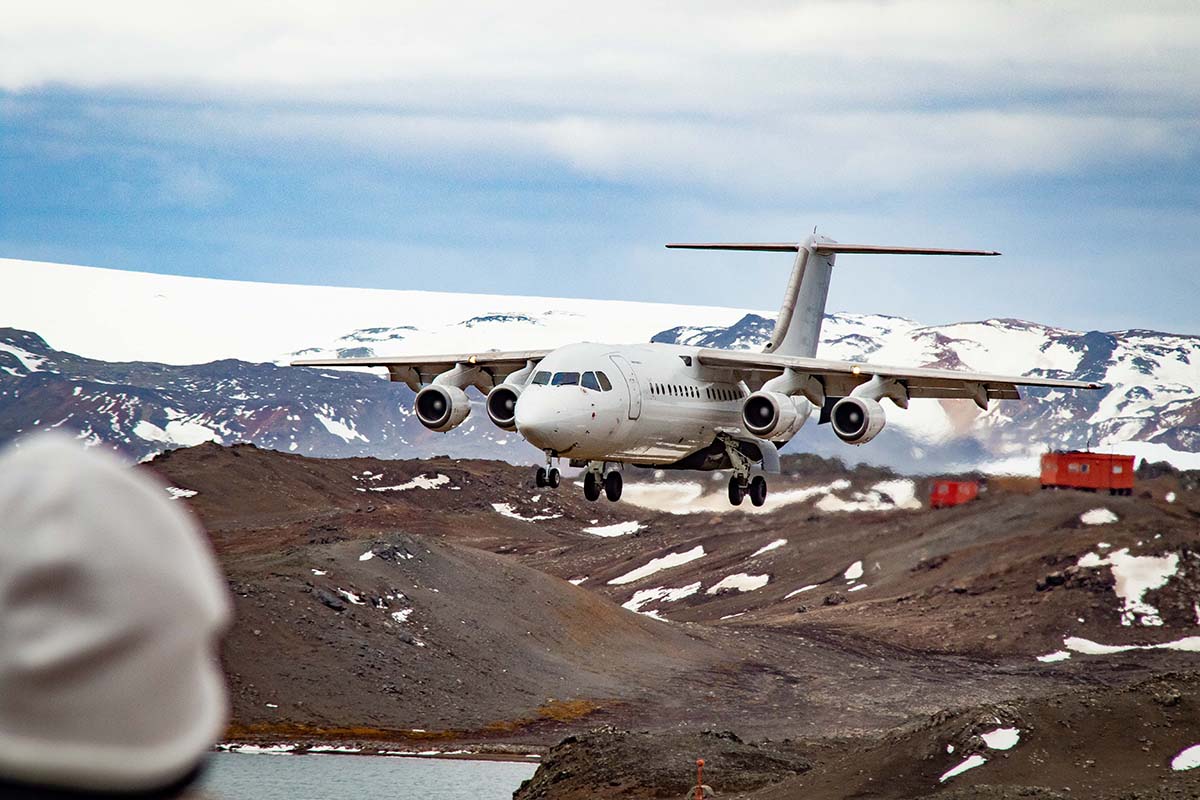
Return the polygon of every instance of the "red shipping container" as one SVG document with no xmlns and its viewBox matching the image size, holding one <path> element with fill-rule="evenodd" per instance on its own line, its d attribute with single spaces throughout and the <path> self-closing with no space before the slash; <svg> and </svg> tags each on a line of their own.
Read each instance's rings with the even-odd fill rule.
<svg viewBox="0 0 1200 800">
<path fill-rule="evenodd" d="M 979 483 L 975 481 L 961 481 L 939 480 L 932 483 L 930 495 L 930 508 L 940 508 L 960 505 L 976 499 L 979 493 Z"/>
<path fill-rule="evenodd" d="M 1134 484 L 1134 456 L 1074 451 L 1056 451 L 1043 454 L 1041 461 L 1041 485 L 1043 489 L 1069 488 L 1092 492 L 1107 491 L 1112 495 L 1131 495 Z"/>
</svg>

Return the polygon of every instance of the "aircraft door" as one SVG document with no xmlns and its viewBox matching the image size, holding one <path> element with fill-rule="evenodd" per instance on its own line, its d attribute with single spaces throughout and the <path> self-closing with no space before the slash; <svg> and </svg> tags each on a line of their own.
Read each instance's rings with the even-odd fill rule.
<svg viewBox="0 0 1200 800">
<path fill-rule="evenodd" d="M 616 366 L 624 379 L 629 392 L 629 418 L 635 420 L 640 417 L 642 406 L 642 398 L 641 389 L 638 383 L 636 375 L 630 362 L 620 355 L 611 355 L 610 358 Z"/>
</svg>

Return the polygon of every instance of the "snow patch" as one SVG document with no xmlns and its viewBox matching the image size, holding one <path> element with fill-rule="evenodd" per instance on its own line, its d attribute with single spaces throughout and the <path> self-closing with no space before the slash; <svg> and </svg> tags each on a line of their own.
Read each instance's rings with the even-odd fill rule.
<svg viewBox="0 0 1200 800">
<path fill-rule="evenodd" d="M 427 490 L 436 489 L 450 482 L 449 476 L 439 473 L 432 477 L 420 475 L 402 484 L 383 487 L 367 487 L 368 491 L 376 492 L 405 491 L 417 488 Z M 375 480 L 382 475 L 372 477 L 371 480 Z"/>
<path fill-rule="evenodd" d="M 515 507 L 508 503 L 493 503 L 492 506 L 496 512 L 504 516 L 515 519 L 525 521 L 539 521 L 555 519 L 561 517 L 561 514 L 536 515 L 530 516 L 524 516 L 516 512 Z"/>
<path fill-rule="evenodd" d="M 788 543 L 788 539 L 778 539 L 760 548 L 751 555 L 751 558 L 757 557 L 766 553 L 784 546 Z"/>
<path fill-rule="evenodd" d="M 358 595 L 349 591 L 339 588 L 336 589 L 336 593 L 354 605 L 366 605 L 365 601 Z"/>
<path fill-rule="evenodd" d="M 860 560 L 855 562 L 846 569 L 843 576 L 846 581 L 854 581 L 862 577 L 864 571 L 863 566 L 863 562 Z"/>
<path fill-rule="evenodd" d="M 1169 642 L 1147 645 L 1106 645 L 1078 637 L 1064 637 L 1064 646 L 1072 651 L 1087 655 L 1107 655 L 1136 650 L 1150 650 L 1159 649 L 1190 652 L 1200 652 L 1200 636 L 1192 636 Z"/>
<path fill-rule="evenodd" d="M 1020 733 L 1018 729 L 1013 727 L 1003 727 L 979 734 L 981 738 L 989 749 L 998 750 L 1008 750 L 1018 744 L 1020 737 Z"/>
<path fill-rule="evenodd" d="M 700 558 L 706 555 L 703 545 L 698 545 L 691 549 L 652 559 L 644 565 L 609 581 L 607 585 L 621 585 L 634 582 L 660 571 L 680 566 Z"/>
<path fill-rule="evenodd" d="M 801 593 L 806 592 L 819 587 L 820 584 L 811 584 L 792 591 L 785 595 L 784 600 L 789 599 Z"/>
<path fill-rule="evenodd" d="M 372 559 L 375 554 L 370 549 L 359 556 L 358 560 L 361 562 L 364 562 Z"/>
<path fill-rule="evenodd" d="M 583 532 L 602 537 L 617 537 L 631 534 L 648 527 L 644 524 L 637 521 L 627 521 L 603 526 L 596 526 L 584 528 Z"/>
<path fill-rule="evenodd" d="M 650 615 L 650 612 L 645 612 L 641 610 L 643 606 L 653 602 L 675 602 L 695 594 L 701 589 L 701 582 L 697 582 L 681 587 L 673 588 L 659 587 L 637 591 L 622 607 L 635 612 Z"/>
<path fill-rule="evenodd" d="M 1163 622 L 1157 609 L 1143 599 L 1146 592 L 1166 585 L 1170 578 L 1178 574 L 1179 556 L 1174 553 L 1161 556 L 1130 556 L 1128 548 L 1123 548 L 1103 557 L 1090 552 L 1078 559 L 1077 567 L 1084 568 L 1110 567 L 1115 578 L 1114 591 L 1122 600 L 1121 624 L 1130 627 L 1135 621 L 1144 626 L 1161 626 Z"/>
<path fill-rule="evenodd" d="M 987 759 L 980 755 L 976 754 L 970 756 L 961 763 L 947 771 L 939 778 L 939 782 L 944 782 L 971 769 L 978 767 L 986 763 Z"/>
<path fill-rule="evenodd" d="M 356 439 L 368 444 L 370 440 L 355 429 L 353 420 L 348 424 L 342 419 L 335 420 L 319 413 L 313 415 L 325 428 L 329 433 L 340 438 L 349 443 Z"/>
<path fill-rule="evenodd" d="M 1036 657 L 1039 662 L 1048 663 L 1053 663 L 1071 659 L 1071 653 L 1064 650 L 1060 650 L 1048 654 Z"/>
<path fill-rule="evenodd" d="M 171 486 L 167 486 L 165 490 L 172 500 L 176 500 L 196 496 L 198 491 Z"/>
<path fill-rule="evenodd" d="M 1080 517 L 1080 521 L 1084 524 L 1089 525 L 1098 525 L 1114 523 L 1118 521 L 1117 515 L 1107 508 L 1096 508 L 1083 513 Z"/>
<path fill-rule="evenodd" d="M 740 573 L 727 576 L 707 590 L 705 594 L 714 595 L 724 590 L 735 590 L 741 592 L 748 592 L 757 590 L 767 585 L 770 579 L 770 575 L 750 575 L 746 573 Z"/>
<path fill-rule="evenodd" d="M 404 609 L 391 613 L 391 618 L 398 623 L 406 623 L 413 612 L 412 608 Z"/>
<path fill-rule="evenodd" d="M 1200 744 L 1196 744 L 1184 749 L 1173 758 L 1171 762 L 1171 769 L 1175 771 L 1180 771 L 1189 770 L 1200 766 Z"/>
</svg>

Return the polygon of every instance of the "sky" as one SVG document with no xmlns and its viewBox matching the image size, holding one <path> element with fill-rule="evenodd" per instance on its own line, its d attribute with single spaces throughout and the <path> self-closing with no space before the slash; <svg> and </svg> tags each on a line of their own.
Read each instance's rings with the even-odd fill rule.
<svg viewBox="0 0 1200 800">
<path fill-rule="evenodd" d="M 829 309 L 903 315 L 929 324 L 1010 316 L 1076 329 L 1151 329 L 1200 335 L 1200 6 L 1194 2 L 830 2 L 380 3 L 214 2 L 18 3 L 0 24 L 0 256 L 185 275 L 316 284 L 640 300 L 777 310 L 791 263 L 787 255 L 667 251 L 664 242 L 798 240 L 814 230 L 847 242 L 998 249 L 1002 259 L 845 256 L 838 258 Z"/>
</svg>

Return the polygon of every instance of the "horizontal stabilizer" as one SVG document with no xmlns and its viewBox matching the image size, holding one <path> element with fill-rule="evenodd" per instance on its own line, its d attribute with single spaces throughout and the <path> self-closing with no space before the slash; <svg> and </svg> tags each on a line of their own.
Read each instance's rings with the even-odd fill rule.
<svg viewBox="0 0 1200 800">
<path fill-rule="evenodd" d="M 975 256 L 996 256 L 1002 254 L 997 251 L 986 250 L 931 248 L 837 243 L 824 241 L 811 244 L 811 249 L 819 253 L 888 254 Z M 776 252 L 797 252 L 803 243 L 791 242 L 778 243 L 667 243 L 666 248 Z"/>
<path fill-rule="evenodd" d="M 962 249 L 927 248 L 874 245 L 850 244 L 821 242 L 815 245 L 813 249 L 820 253 L 890 254 L 938 255 L 973 256 L 997 256 L 1002 254 L 998 251 Z"/>
<path fill-rule="evenodd" d="M 669 243 L 664 246 L 668 248 L 754 251 L 775 252 L 795 252 L 800 248 L 800 243 L 792 242 L 785 242 L 781 243 Z"/>
</svg>

